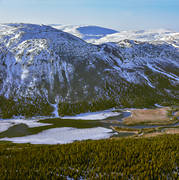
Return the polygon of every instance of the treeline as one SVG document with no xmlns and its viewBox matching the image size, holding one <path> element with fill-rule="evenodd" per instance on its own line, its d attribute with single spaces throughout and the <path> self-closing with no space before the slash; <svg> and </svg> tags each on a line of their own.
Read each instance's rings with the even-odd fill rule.
<svg viewBox="0 0 179 180">
<path fill-rule="evenodd" d="M 115 107 L 118 108 L 153 108 L 155 103 L 165 106 L 171 106 L 177 104 L 177 93 L 172 96 L 165 92 L 161 87 L 157 88 L 152 88 L 147 85 L 143 84 L 143 85 L 129 83 L 124 81 L 120 82 L 113 81 L 113 84 L 106 82 L 103 88 L 105 93 L 99 96 L 94 94 L 94 97 L 88 97 L 88 99 L 82 99 L 76 102 L 68 100 L 69 101 L 62 100 L 64 101 L 59 102 L 58 109 L 60 116 L 69 115 L 73 115 L 86 112 L 91 112 L 103 110 Z M 51 116 L 54 109 L 46 99 L 46 97 L 42 97 L 30 98 L 30 97 L 15 99 L 16 96 L 8 98 L 8 99 L 0 95 L 0 117 L 7 118 L 11 118 L 14 116 L 19 116 L 19 115 L 28 117 L 37 116 Z M 176 93 L 177 89 L 172 90 Z"/>
<path fill-rule="evenodd" d="M 113 85 L 106 83 L 104 89 L 105 93 L 107 94 L 102 96 L 104 97 L 94 99 L 93 96 L 91 99 L 74 103 L 72 102 L 60 102 L 59 105 L 59 113 L 61 116 L 66 115 L 73 115 L 86 112 L 93 112 L 107 109 L 115 107 L 116 108 L 150 108 L 154 107 L 154 104 L 160 104 L 164 106 L 171 106 L 177 104 L 177 102 L 176 98 L 173 98 L 166 93 L 163 95 L 159 93 L 157 89 L 153 88 L 150 87 L 146 85 L 130 84 L 131 83 L 125 84 L 121 83 L 117 84 L 114 83 Z"/>
<path fill-rule="evenodd" d="M 42 115 L 43 116 L 48 116 L 52 114 L 53 109 L 46 100 L 41 98 L 42 97 L 38 97 L 34 99 L 30 98 L 26 98 L 16 99 L 16 100 L 12 97 L 7 98 L 3 96 L 0 96 L 0 116 L 5 119 L 7 118 L 11 118 L 14 116 L 23 116 L 27 117 L 38 116 Z"/>
<path fill-rule="evenodd" d="M 69 178 L 80 179 L 178 179 L 179 175 L 179 142 L 179 135 L 164 135 L 153 138 L 143 138 L 135 139 L 131 138 L 102 140 L 96 141 L 89 141 L 77 142 L 65 145 L 55 145 L 51 146 L 47 145 L 31 145 L 29 144 L 21 145 L 5 143 L 0 143 L 0 176 L 2 180 L 7 179 L 21 180 L 28 179 L 65 179 Z"/>
</svg>

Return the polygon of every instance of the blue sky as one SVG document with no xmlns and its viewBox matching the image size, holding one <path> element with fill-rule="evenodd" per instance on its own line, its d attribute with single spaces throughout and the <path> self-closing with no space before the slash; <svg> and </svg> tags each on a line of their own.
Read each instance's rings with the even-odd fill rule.
<svg viewBox="0 0 179 180">
<path fill-rule="evenodd" d="M 46 24 L 84 24 L 97 25 L 101 26 L 108 27 L 120 30 L 131 30 L 164 28 L 171 29 L 179 31 L 179 0 L 0 0 L 0 23 L 19 22 L 35 23 Z"/>
</svg>

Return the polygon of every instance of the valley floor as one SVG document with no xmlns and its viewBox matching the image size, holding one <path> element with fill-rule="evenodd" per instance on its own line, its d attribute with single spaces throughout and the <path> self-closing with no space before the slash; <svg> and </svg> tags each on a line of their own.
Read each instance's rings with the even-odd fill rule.
<svg viewBox="0 0 179 180">
<path fill-rule="evenodd" d="M 113 109 L 104 111 L 89 113 L 84 113 L 79 115 L 60 118 L 54 118 L 26 119 L 18 119 L 0 120 L 0 141 L 10 141 L 16 143 L 46 144 L 62 144 L 71 143 L 75 141 L 79 141 L 91 139 L 94 140 L 104 139 L 112 137 L 112 138 L 121 137 L 151 137 L 166 134 L 179 134 L 179 128 L 178 109 L 171 107 L 161 107 L 163 108 L 149 109 L 135 109 L 115 110 Z"/>
</svg>

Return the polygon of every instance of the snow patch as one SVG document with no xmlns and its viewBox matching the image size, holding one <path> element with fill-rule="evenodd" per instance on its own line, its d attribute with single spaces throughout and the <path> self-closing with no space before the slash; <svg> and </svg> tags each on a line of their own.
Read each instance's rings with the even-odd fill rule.
<svg viewBox="0 0 179 180">
<path fill-rule="evenodd" d="M 58 95 L 55 99 L 55 104 L 50 104 L 53 106 L 54 110 L 52 114 L 57 118 L 59 118 L 60 117 L 58 111 L 59 97 Z"/>
<path fill-rule="evenodd" d="M 8 130 L 12 125 L 13 127 L 13 124 L 4 122 L 2 124 L 0 121 L 0 133 L 5 131 Z"/>
<path fill-rule="evenodd" d="M 28 69 L 24 68 L 23 69 L 21 77 L 22 81 L 23 80 L 28 77 L 29 72 Z"/>
<path fill-rule="evenodd" d="M 165 106 L 162 106 L 156 103 L 157 104 L 154 104 L 156 107 L 161 108 Z"/>
</svg>

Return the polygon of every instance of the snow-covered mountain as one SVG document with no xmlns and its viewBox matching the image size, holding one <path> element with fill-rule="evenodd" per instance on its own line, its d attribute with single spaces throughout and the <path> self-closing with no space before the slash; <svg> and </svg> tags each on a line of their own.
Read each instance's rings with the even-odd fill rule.
<svg viewBox="0 0 179 180">
<path fill-rule="evenodd" d="M 107 43 L 96 45 L 88 43 L 83 40 L 68 33 L 56 29 L 49 26 L 28 24 L 0 24 L 0 96 L 0 110 L 2 114 L 8 110 L 7 114 L 16 115 L 26 115 L 29 110 L 31 115 L 44 115 L 52 113 L 54 107 L 59 105 L 59 112 L 62 114 L 67 114 L 85 111 L 92 111 L 110 108 L 115 106 L 126 107 L 144 106 L 153 105 L 156 103 L 172 103 L 178 100 L 179 96 L 179 48 L 166 42 L 156 41 L 144 42 L 129 40 L 122 40 L 116 43 Z"/>
<path fill-rule="evenodd" d="M 179 32 L 175 32 L 170 30 L 160 29 L 156 30 L 152 30 L 144 31 L 145 30 L 137 31 L 121 31 L 121 32 L 108 35 L 104 36 L 104 37 L 97 40 L 95 39 L 91 39 L 89 42 L 96 44 L 99 44 L 109 42 L 118 42 L 122 40 L 128 39 L 133 40 L 145 42 L 158 41 L 163 41 L 176 45 L 178 48 L 179 44 Z"/>
<path fill-rule="evenodd" d="M 118 31 L 101 27 L 97 26 L 89 26 L 65 25 L 55 25 L 55 24 L 51 26 L 65 32 L 67 32 L 76 36 L 84 40 L 89 43 L 98 44 L 100 44 L 110 42 L 118 42 L 122 40 L 128 39 L 136 41 L 148 42 L 153 41 L 164 41 L 169 43 L 175 46 L 179 47 L 179 32 L 177 32 L 170 30 L 164 29 L 144 30 L 130 31 L 132 30 L 124 31 Z"/>
<path fill-rule="evenodd" d="M 82 39 L 87 41 L 87 42 L 91 40 L 91 41 L 105 37 L 105 36 L 113 34 L 119 32 L 117 31 L 112 29 L 96 26 L 92 26 L 86 25 L 82 26 L 76 25 L 58 25 L 52 24 L 54 25 L 50 25 L 55 28 L 63 31 L 74 35 Z"/>
</svg>

